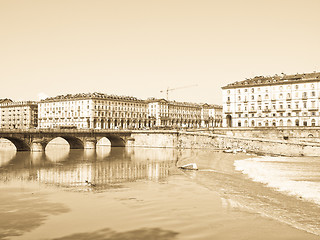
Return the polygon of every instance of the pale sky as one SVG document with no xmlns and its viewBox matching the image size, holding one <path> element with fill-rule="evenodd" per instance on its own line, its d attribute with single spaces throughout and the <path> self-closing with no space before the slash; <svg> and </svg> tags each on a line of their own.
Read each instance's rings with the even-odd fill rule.
<svg viewBox="0 0 320 240">
<path fill-rule="evenodd" d="M 233 82 L 260 75 L 289 74 L 320 71 L 320 0 L 302 0 L 223 0 L 219 1 L 211 0 L 157 0 L 38 0 L 0 0 L 0 98 L 10 98 L 14 100 L 38 100 L 38 96 L 55 96 L 60 94 L 98 92 L 112 94 L 133 96 L 144 99 L 151 97 L 166 97 L 160 91 L 168 88 L 177 88 L 197 84 L 197 86 L 176 90 L 169 93 L 169 100 L 199 102 L 217 104 L 222 104 L 221 87 Z"/>
</svg>

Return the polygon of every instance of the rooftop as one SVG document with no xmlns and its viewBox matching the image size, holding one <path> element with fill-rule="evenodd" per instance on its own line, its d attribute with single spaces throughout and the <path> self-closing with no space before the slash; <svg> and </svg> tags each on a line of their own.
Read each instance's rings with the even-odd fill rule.
<svg viewBox="0 0 320 240">
<path fill-rule="evenodd" d="M 260 85 L 269 85 L 276 84 L 291 83 L 295 83 L 307 81 L 320 81 L 320 72 L 314 72 L 312 73 L 306 73 L 290 75 L 287 75 L 283 73 L 279 74 L 281 75 L 267 76 L 256 76 L 253 78 L 247 79 L 243 81 L 231 83 L 221 88 L 224 89 L 239 87 L 246 87 Z"/>
<path fill-rule="evenodd" d="M 49 97 L 43 100 L 41 100 L 41 102 L 61 100 L 65 100 L 84 99 L 102 99 L 115 100 L 134 101 L 142 101 L 142 100 L 135 97 L 130 96 L 126 96 L 110 95 L 102 93 L 95 92 L 93 93 L 82 93 L 72 94 L 60 95 L 53 97 Z"/>
</svg>

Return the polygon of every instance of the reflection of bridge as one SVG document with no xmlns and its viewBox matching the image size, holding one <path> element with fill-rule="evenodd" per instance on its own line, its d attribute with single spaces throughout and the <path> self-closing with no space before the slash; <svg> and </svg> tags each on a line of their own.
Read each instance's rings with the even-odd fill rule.
<svg viewBox="0 0 320 240">
<path fill-rule="evenodd" d="M 127 142 L 131 140 L 131 131 L 127 130 L 84 130 L 50 129 L 40 129 L 22 130 L 18 129 L 16 130 L 0 129 L 0 138 L 4 138 L 10 141 L 14 144 L 18 151 L 43 151 L 49 142 L 55 138 L 60 137 L 66 140 L 69 144 L 71 149 L 95 148 L 97 143 L 100 139 L 105 137 L 110 140 L 112 146 L 116 147 L 121 146 L 126 146 Z"/>
<path fill-rule="evenodd" d="M 27 182 L 31 181 L 69 187 L 86 186 L 86 180 L 95 184 L 98 188 L 103 188 L 109 185 L 119 184 L 133 181 L 146 179 L 156 181 L 165 178 L 169 176 L 169 170 L 173 165 L 174 167 L 178 157 L 173 149 L 142 149 L 136 148 L 133 153 L 130 149 L 122 148 L 113 148 L 108 155 L 101 158 L 97 161 L 99 155 L 92 155 L 88 156 L 87 151 L 91 152 L 96 150 L 83 150 L 66 151 L 67 155 L 62 160 L 62 162 L 52 162 L 46 153 L 22 152 L 16 153 L 15 151 L 13 156 L 7 155 L 7 161 L 0 169 L 0 182 L 7 182 L 16 181 Z"/>
</svg>

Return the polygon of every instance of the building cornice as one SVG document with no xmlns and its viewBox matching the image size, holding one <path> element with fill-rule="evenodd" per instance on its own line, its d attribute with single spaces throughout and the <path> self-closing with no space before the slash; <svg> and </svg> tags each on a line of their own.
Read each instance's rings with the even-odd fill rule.
<svg viewBox="0 0 320 240">
<path fill-rule="evenodd" d="M 247 79 L 243 81 L 231 83 L 221 88 L 224 89 L 245 88 L 251 87 L 264 86 L 291 84 L 305 83 L 316 82 L 320 82 L 320 75 L 319 71 L 314 73 L 303 74 L 289 75 L 284 75 L 280 76 L 276 75 L 271 77 L 258 76 L 251 79 Z"/>
</svg>

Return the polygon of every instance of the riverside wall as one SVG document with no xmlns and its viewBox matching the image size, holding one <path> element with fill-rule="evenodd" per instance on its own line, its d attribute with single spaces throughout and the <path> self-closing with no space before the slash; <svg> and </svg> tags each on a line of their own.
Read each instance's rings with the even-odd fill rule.
<svg viewBox="0 0 320 240">
<path fill-rule="evenodd" d="M 131 137 L 135 140 L 129 145 L 136 147 L 144 147 L 177 148 L 183 149 L 190 148 L 228 149 L 244 149 L 248 152 L 253 152 L 259 154 L 268 154 L 290 156 L 320 156 L 320 143 L 312 142 L 314 143 L 302 142 L 300 143 L 293 141 L 281 139 L 275 139 L 259 138 L 227 135 L 199 132 L 188 132 L 168 131 L 166 132 L 157 132 L 133 133 Z"/>
<path fill-rule="evenodd" d="M 213 133 L 229 136 L 237 137 L 252 138 L 261 138 L 275 140 L 287 140 L 293 142 L 301 142 L 320 143 L 320 127 L 258 127 L 248 128 L 241 127 L 237 128 L 214 128 Z"/>
</svg>

